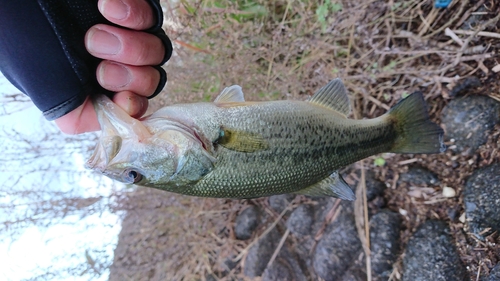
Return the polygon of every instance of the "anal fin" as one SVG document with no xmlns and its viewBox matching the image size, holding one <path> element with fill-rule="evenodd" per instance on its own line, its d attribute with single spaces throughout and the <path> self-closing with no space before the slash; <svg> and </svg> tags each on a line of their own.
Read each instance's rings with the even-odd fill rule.
<svg viewBox="0 0 500 281">
<path fill-rule="evenodd" d="M 337 170 L 327 178 L 317 183 L 294 193 L 301 194 L 311 196 L 322 196 L 335 197 L 344 200 L 352 201 L 356 199 L 356 198 L 352 190 L 338 172 Z"/>
</svg>

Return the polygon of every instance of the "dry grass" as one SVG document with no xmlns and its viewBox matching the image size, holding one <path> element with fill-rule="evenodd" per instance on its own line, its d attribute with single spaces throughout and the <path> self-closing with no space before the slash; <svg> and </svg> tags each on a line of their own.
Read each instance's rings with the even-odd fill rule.
<svg viewBox="0 0 500 281">
<path fill-rule="evenodd" d="M 183 0 L 178 4 L 164 3 L 166 14 L 177 26 L 176 31 L 167 28 L 169 35 L 176 41 L 176 56 L 168 66 L 169 82 L 163 99 L 156 99 L 157 106 L 181 102 L 211 101 L 225 86 L 240 84 L 248 100 L 305 99 L 334 77 L 341 77 L 348 88 L 354 109 L 353 118 L 371 118 L 382 114 L 404 96 L 415 91 L 422 91 L 429 105 L 432 119 L 439 122 L 441 111 L 451 97 L 451 91 L 469 76 L 476 76 L 484 83 L 481 87 L 469 90 L 471 94 L 485 94 L 500 100 L 499 74 L 490 70 L 500 62 L 498 55 L 500 49 L 499 6 L 498 1 L 453 1 L 449 9 L 443 10 L 433 9 L 431 0 L 423 1 L 334 1 L 335 6 L 310 0 L 292 1 L 277 1 L 257 0 L 249 1 L 209 0 L 205 1 Z M 387 164 L 382 167 L 374 167 L 372 158 L 365 161 L 365 167 L 375 170 L 378 178 L 391 186 L 386 193 L 389 208 L 395 211 L 405 210 L 403 237 L 403 246 L 417 226 L 427 219 L 434 218 L 449 221 L 461 255 L 472 276 L 483 275 L 497 262 L 500 254 L 498 235 L 489 236 L 486 242 L 478 241 L 468 234 L 462 223 L 449 217 L 449 210 L 463 214 L 461 194 L 465 180 L 474 169 L 500 160 L 499 126 L 489 140 L 474 156 L 455 155 L 450 151 L 440 155 L 384 155 Z M 176 203 L 163 209 L 168 218 L 163 221 L 168 229 L 169 238 L 165 246 L 170 258 L 163 268 L 175 276 L 176 280 L 193 280 L 215 271 L 224 271 L 224 260 L 240 255 L 251 241 L 237 241 L 232 233 L 234 218 L 250 201 L 204 199 L 174 196 Z M 399 174 L 405 172 L 410 164 L 418 164 L 438 173 L 442 185 L 423 198 L 410 197 L 406 184 L 396 185 Z M 269 224 L 279 216 L 268 208 L 266 199 L 257 199 L 250 202 L 262 206 L 270 216 Z M 444 185 L 457 189 L 457 198 L 445 199 L 440 194 Z M 226 278 L 243 277 L 237 266 Z M 327 9 L 328 15 L 322 19 L 320 9 Z M 473 17 L 482 17 L 477 22 L 471 22 Z M 394 270 L 401 272 L 400 262 Z M 296 205 L 305 198 L 297 198 Z M 394 280 L 398 280 L 398 274 L 394 274 Z M 483 13 L 477 14 L 479 8 Z"/>
</svg>

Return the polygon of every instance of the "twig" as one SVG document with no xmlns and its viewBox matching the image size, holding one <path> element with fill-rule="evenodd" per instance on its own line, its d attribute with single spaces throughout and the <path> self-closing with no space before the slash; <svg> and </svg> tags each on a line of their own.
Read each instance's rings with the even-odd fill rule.
<svg viewBox="0 0 500 281">
<path fill-rule="evenodd" d="M 468 35 L 472 35 L 474 34 L 478 36 L 496 38 L 500 39 L 500 33 L 498 33 L 482 31 L 475 33 L 475 31 L 463 30 L 452 30 L 455 34 Z"/>
<path fill-rule="evenodd" d="M 482 60 L 486 59 L 491 58 L 494 56 L 494 53 L 486 53 L 484 54 L 474 55 L 468 56 L 464 56 L 460 58 L 460 62 L 469 61 L 475 61 Z"/>
<path fill-rule="evenodd" d="M 266 267 L 266 268 L 270 266 L 271 266 L 281 249 L 284 243 L 290 232 L 290 231 L 287 227 L 287 229 L 280 241 L 273 254 Z"/>
<path fill-rule="evenodd" d="M 464 44 L 464 43 L 453 31 L 448 28 L 446 28 L 445 31 L 445 35 L 449 36 L 452 39 L 461 46 L 465 45 Z"/>
<path fill-rule="evenodd" d="M 418 162 L 418 159 L 416 158 L 411 158 L 413 159 L 404 160 L 397 163 L 399 165 L 405 165 L 410 164 L 416 162 Z"/>
<path fill-rule="evenodd" d="M 455 26 L 457 27 L 462 25 L 463 22 L 471 15 L 472 11 L 474 11 L 478 9 L 482 4 L 483 6 L 484 0 L 481 0 L 477 3 L 470 9 L 465 12 L 462 17 L 456 24 Z"/>
<path fill-rule="evenodd" d="M 358 233 L 360 239 L 365 253 L 366 259 L 367 277 L 367 281 L 372 281 L 371 270 L 370 231 L 369 227 L 368 212 L 368 207 L 366 193 L 366 183 L 365 170 L 361 161 L 361 177 L 356 191 L 356 195 L 359 199 L 355 203 L 355 216 L 356 226 Z"/>
<path fill-rule="evenodd" d="M 436 30 L 425 36 L 424 35 L 424 39 L 428 39 L 441 32 L 446 28 L 450 26 L 462 13 L 466 6 L 468 5 L 469 1 L 470 0 L 462 0 L 464 1 L 460 1 L 461 5 L 458 11 L 454 12 L 454 16 L 446 23 Z"/>
<path fill-rule="evenodd" d="M 432 9 L 430 13 L 429 13 L 425 19 L 424 16 L 423 17 L 421 10 L 418 14 L 421 20 L 422 20 L 422 24 L 419 31 L 418 36 L 420 37 L 428 31 L 431 27 L 431 23 L 436 17 L 438 12 L 436 9 Z"/>
<path fill-rule="evenodd" d="M 337 199 L 332 207 L 326 215 L 324 221 L 322 225 L 315 235 L 314 238 L 315 241 L 319 241 L 319 240 L 323 234 L 324 230 L 325 230 L 327 225 L 335 220 L 339 213 L 341 209 L 339 206 L 341 201 L 340 199 Z"/>
<path fill-rule="evenodd" d="M 174 39 L 173 42 L 178 44 L 186 48 L 190 49 L 194 51 L 201 52 L 208 54 L 211 54 L 211 52 L 207 50 L 202 49 L 194 46 L 190 44 L 177 39 Z"/>
<path fill-rule="evenodd" d="M 455 61 L 453 64 L 455 67 L 461 60 L 461 58 L 465 50 L 466 48 L 467 50 L 468 45 L 475 36 L 480 32 L 491 24 L 494 23 L 498 22 L 500 18 L 500 12 L 497 16 L 489 20 L 485 23 L 481 25 L 464 41 L 464 45 L 463 45 L 458 53 Z"/>
</svg>

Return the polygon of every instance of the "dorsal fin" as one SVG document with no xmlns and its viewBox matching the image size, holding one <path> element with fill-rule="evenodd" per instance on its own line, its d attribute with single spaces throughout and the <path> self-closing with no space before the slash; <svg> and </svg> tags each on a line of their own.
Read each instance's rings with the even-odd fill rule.
<svg viewBox="0 0 500 281">
<path fill-rule="evenodd" d="M 330 108 L 337 111 L 346 116 L 350 114 L 351 109 L 349 99 L 344 85 L 340 79 L 336 78 L 331 81 L 326 85 L 317 91 L 308 101 L 315 104 Z"/>
<path fill-rule="evenodd" d="M 217 97 L 214 101 L 214 103 L 219 103 L 238 102 L 244 102 L 244 95 L 242 91 L 242 88 L 238 85 L 233 85 L 225 88 Z"/>
</svg>

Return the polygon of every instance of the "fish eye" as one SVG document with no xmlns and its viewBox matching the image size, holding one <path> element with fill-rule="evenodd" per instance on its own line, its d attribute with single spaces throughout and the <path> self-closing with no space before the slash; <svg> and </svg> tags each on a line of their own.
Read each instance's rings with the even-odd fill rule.
<svg viewBox="0 0 500 281">
<path fill-rule="evenodd" d="M 127 169 L 124 174 L 125 180 L 130 183 L 134 183 L 134 184 L 139 182 L 143 179 L 143 175 L 141 173 L 134 169 Z"/>
</svg>

